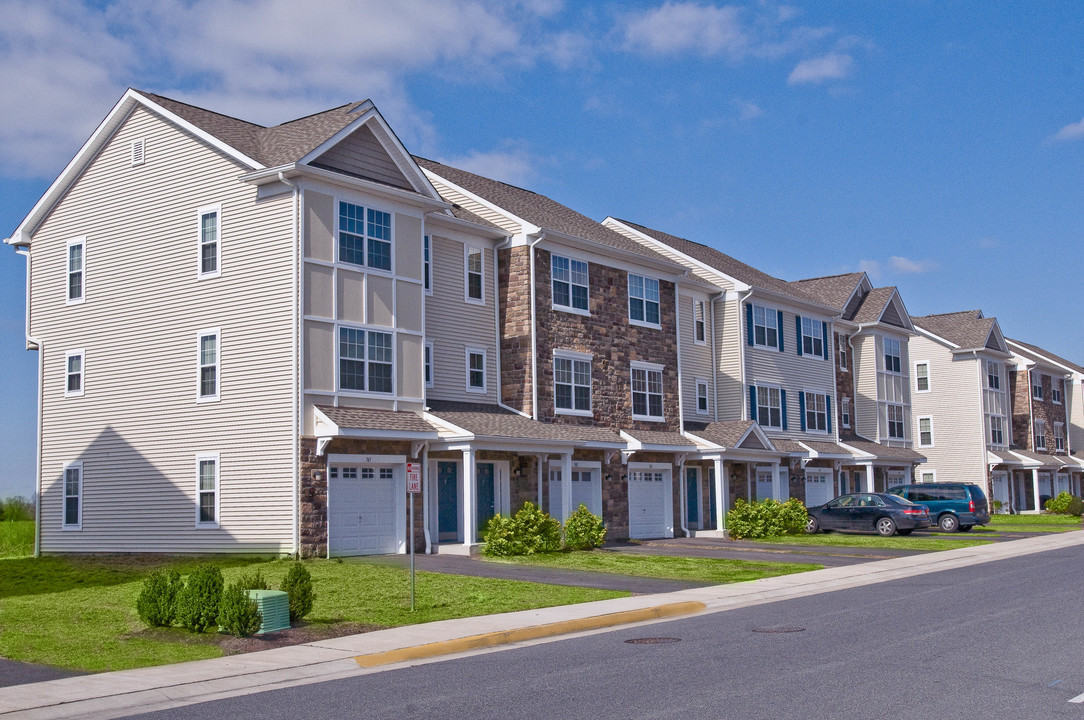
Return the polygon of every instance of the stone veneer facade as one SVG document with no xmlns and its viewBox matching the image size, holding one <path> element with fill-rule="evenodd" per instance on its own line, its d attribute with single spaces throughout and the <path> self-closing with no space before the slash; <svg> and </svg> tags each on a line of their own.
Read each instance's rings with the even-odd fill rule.
<svg viewBox="0 0 1084 720">
<path fill-rule="evenodd" d="M 856 389 L 856 381 L 851 350 L 848 344 L 849 336 L 839 333 L 833 333 L 835 354 L 833 360 L 835 370 L 837 394 L 835 400 L 836 426 L 840 440 L 853 439 L 857 437 L 855 411 Z M 850 427 L 844 426 L 842 419 L 843 404 L 842 397 L 849 397 L 851 405 Z M 840 347 L 845 347 L 847 352 L 847 370 L 841 369 L 840 364 Z"/>
<path fill-rule="evenodd" d="M 1066 419 L 1065 391 L 1063 389 L 1063 401 L 1059 404 L 1053 402 L 1053 385 L 1059 378 L 1042 373 L 1043 401 L 1031 398 L 1031 382 L 1029 370 L 1009 371 L 1009 388 L 1012 412 L 1012 447 L 1040 453 L 1065 455 L 1065 451 L 1055 452 L 1054 423 L 1062 423 L 1067 438 L 1068 426 Z M 1034 435 L 1035 421 L 1044 421 L 1046 425 L 1046 450 L 1036 449 Z"/>
</svg>

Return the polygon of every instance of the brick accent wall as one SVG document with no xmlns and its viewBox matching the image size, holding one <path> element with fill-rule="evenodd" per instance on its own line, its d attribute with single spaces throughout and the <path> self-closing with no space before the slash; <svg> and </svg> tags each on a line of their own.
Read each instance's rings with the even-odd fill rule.
<svg viewBox="0 0 1084 720">
<path fill-rule="evenodd" d="M 1009 388 L 1012 406 L 1012 447 L 1047 454 L 1055 454 L 1054 423 L 1064 424 L 1066 439 L 1068 435 L 1068 425 L 1066 421 L 1065 397 L 1060 405 L 1053 402 L 1053 385 L 1057 378 L 1046 374 L 1042 375 L 1043 400 L 1031 399 L 1031 382 L 1030 373 L 1024 369 L 1009 372 Z M 1046 425 L 1046 450 L 1040 450 L 1035 446 L 1034 421 L 1044 421 Z"/>
<path fill-rule="evenodd" d="M 857 437 L 854 411 L 856 395 L 856 379 L 854 375 L 853 359 L 851 355 L 851 348 L 847 343 L 850 336 L 833 332 L 835 353 L 833 359 L 836 377 L 836 385 L 835 412 L 836 416 L 835 421 L 841 440 L 853 439 Z M 851 417 L 850 427 L 845 427 L 842 421 L 843 397 L 849 398 L 851 403 Z M 841 370 L 840 365 L 840 347 L 845 347 L 847 352 L 847 370 Z"/>
<path fill-rule="evenodd" d="M 530 268 L 528 247 L 498 250 L 498 283 L 501 356 L 501 401 L 507 405 L 527 413 L 532 414 L 531 361 Z"/>
</svg>

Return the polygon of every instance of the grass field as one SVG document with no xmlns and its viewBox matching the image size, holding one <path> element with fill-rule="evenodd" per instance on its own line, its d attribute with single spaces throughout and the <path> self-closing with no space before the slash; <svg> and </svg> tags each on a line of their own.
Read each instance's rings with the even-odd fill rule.
<svg viewBox="0 0 1084 720">
<path fill-rule="evenodd" d="M 34 521 L 0 521 L 0 559 L 9 558 L 26 557 L 32 555 L 34 542 Z"/>
<path fill-rule="evenodd" d="M 856 534 L 833 532 L 811 535 L 803 534 L 772 537 L 755 541 L 770 544 L 782 544 L 806 546 L 830 546 L 868 548 L 878 548 L 929 551 L 938 551 L 991 543 L 990 539 L 961 534 L 946 535 L 938 534 L 927 534 L 904 537 L 897 536 L 885 537 L 869 534 Z"/>
</svg>

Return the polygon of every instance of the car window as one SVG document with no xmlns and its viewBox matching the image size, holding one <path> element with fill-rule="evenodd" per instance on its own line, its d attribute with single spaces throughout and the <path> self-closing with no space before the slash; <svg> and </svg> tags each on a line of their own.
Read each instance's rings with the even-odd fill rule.
<svg viewBox="0 0 1084 720">
<path fill-rule="evenodd" d="M 881 507 L 886 506 L 886 502 L 881 497 L 875 496 L 870 496 L 870 504 L 874 506 Z"/>
<path fill-rule="evenodd" d="M 896 504 L 903 506 L 911 506 L 915 504 L 910 500 L 904 497 L 893 496 L 884 497 L 883 499 Z"/>
<path fill-rule="evenodd" d="M 886 493 L 898 496 L 904 496 L 906 492 L 906 488 L 901 486 L 897 486 L 888 489 Z"/>
<path fill-rule="evenodd" d="M 835 499 L 829 503 L 829 507 L 848 507 L 852 506 L 854 500 L 854 496 L 849 495 L 845 495 Z"/>
<path fill-rule="evenodd" d="M 942 489 L 942 495 L 944 500 L 965 500 L 969 498 L 966 489 L 963 487 L 957 486 L 955 487 L 947 487 Z"/>
</svg>

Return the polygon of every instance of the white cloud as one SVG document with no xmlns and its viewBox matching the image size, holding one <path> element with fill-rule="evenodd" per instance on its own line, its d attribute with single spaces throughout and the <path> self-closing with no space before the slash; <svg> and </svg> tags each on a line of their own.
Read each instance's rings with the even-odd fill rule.
<svg viewBox="0 0 1084 720">
<path fill-rule="evenodd" d="M 1077 140 L 1084 137 L 1084 118 L 1080 122 L 1068 124 L 1063 127 L 1049 139 L 1053 141 L 1070 141 Z"/>
<path fill-rule="evenodd" d="M 860 260 L 858 264 L 858 269 L 872 277 L 878 277 L 881 273 L 881 265 L 878 261 L 872 260 Z"/>
<path fill-rule="evenodd" d="M 928 272 L 936 268 L 936 264 L 931 261 L 925 260 L 918 261 L 898 256 L 893 256 L 889 258 L 889 265 L 896 272 L 908 274 L 919 274 Z"/>
<path fill-rule="evenodd" d="M 625 50 L 654 55 L 670 55 L 693 51 L 705 56 L 725 54 L 734 57 L 739 57 L 747 53 L 750 42 L 740 21 L 738 8 L 732 7 L 719 7 L 688 2 L 668 2 L 660 7 L 626 16 L 623 30 Z"/>
<path fill-rule="evenodd" d="M 537 167 L 541 161 L 530 154 L 526 147 L 510 142 L 504 142 L 500 149 L 486 152 L 480 151 L 473 151 L 463 156 L 439 159 L 442 163 L 516 186 L 527 186 L 535 175 Z"/>
<path fill-rule="evenodd" d="M 974 246 L 979 249 L 994 249 L 1001 246 L 1001 242 L 997 238 L 989 237 L 985 237 L 975 241 Z"/>
<path fill-rule="evenodd" d="M 819 83 L 829 80 L 846 78 L 853 70 L 853 59 L 851 55 L 842 53 L 831 52 L 820 57 L 803 60 L 798 63 L 788 77 L 788 84 L 811 83 Z"/>
<path fill-rule="evenodd" d="M 762 116 L 764 113 L 763 109 L 755 103 L 735 98 L 734 102 L 737 106 L 739 110 L 739 116 L 741 120 L 746 121 L 755 119 Z"/>
</svg>

